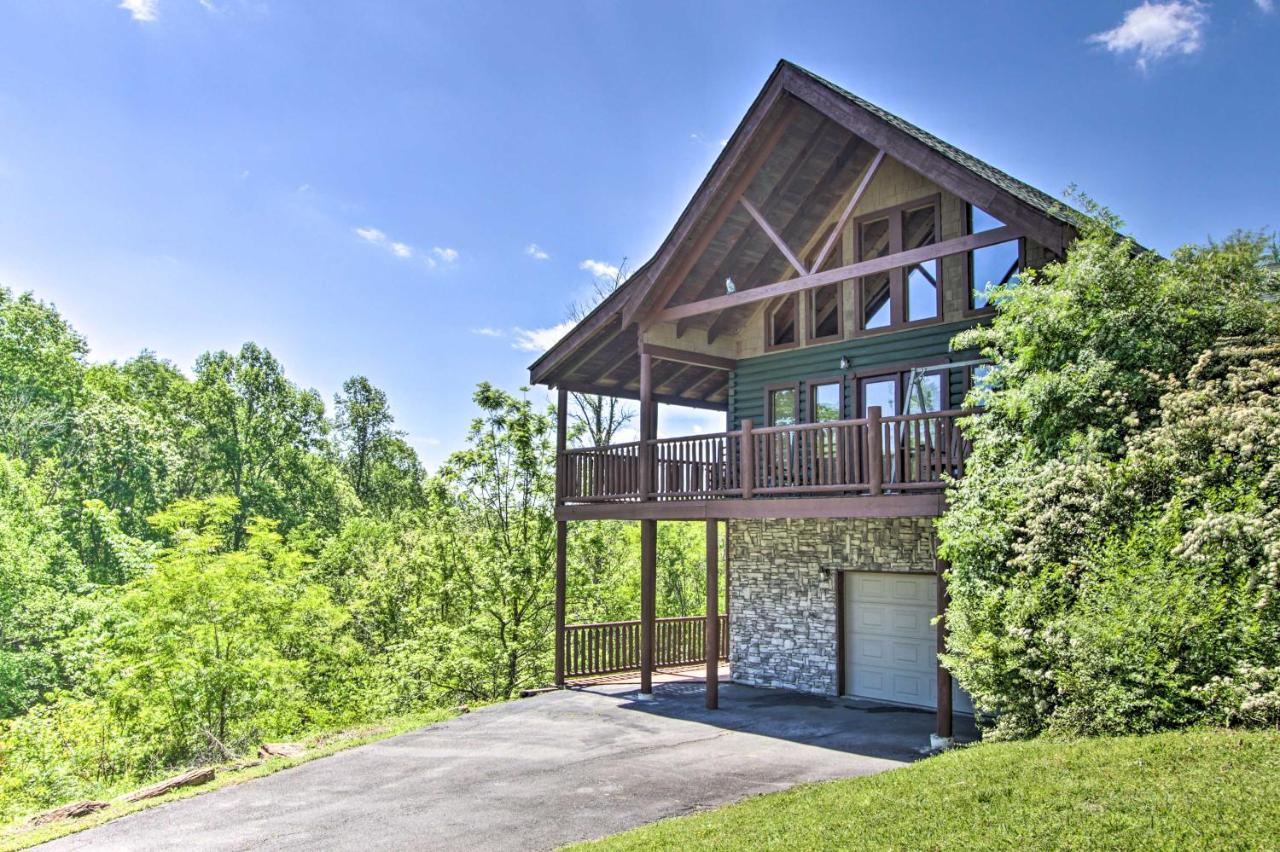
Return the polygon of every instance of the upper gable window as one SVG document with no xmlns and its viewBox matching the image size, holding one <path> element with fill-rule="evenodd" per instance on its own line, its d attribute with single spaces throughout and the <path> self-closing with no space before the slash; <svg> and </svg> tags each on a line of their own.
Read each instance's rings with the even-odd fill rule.
<svg viewBox="0 0 1280 852">
<path fill-rule="evenodd" d="M 941 315 L 941 262 L 937 259 L 861 277 L 858 284 L 858 315 L 862 330 L 877 330 L 933 320 Z M 856 229 L 858 262 L 931 245 L 939 242 L 940 230 L 939 198 L 934 197 L 893 208 L 861 219 Z"/>
<path fill-rule="evenodd" d="M 791 347 L 796 345 L 798 341 L 797 324 L 797 299 L 795 294 L 782 299 L 780 303 L 767 310 L 765 315 L 766 335 L 766 350 L 778 349 Z"/>
<path fill-rule="evenodd" d="M 807 301 L 809 311 L 808 320 L 808 342 L 820 342 L 839 339 L 843 336 L 842 319 L 842 298 L 841 285 L 836 283 L 815 288 L 809 291 Z"/>
<path fill-rule="evenodd" d="M 972 251 L 969 256 L 969 279 L 970 283 L 969 306 L 970 310 L 982 310 L 989 307 L 991 290 L 1000 285 L 1008 284 L 1023 267 L 1023 254 L 1022 241 L 1016 239 Z M 1002 227 L 1003 223 L 973 205 L 968 205 L 968 233 L 977 233 Z"/>
</svg>

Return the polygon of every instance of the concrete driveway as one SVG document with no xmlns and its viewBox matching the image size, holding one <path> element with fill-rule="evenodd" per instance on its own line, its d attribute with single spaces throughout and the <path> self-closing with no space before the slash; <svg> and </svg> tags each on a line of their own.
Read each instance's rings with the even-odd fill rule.
<svg viewBox="0 0 1280 852">
<path fill-rule="evenodd" d="M 48 844 L 47 849 L 193 850 L 303 849 L 350 850 L 403 849 L 548 849 L 804 782 L 876 773 L 920 757 L 934 723 L 933 714 L 722 683 L 720 711 L 704 710 L 702 684 L 667 683 L 656 686 L 654 701 L 637 702 L 633 685 L 620 684 L 557 692 L 486 708 L 448 722 L 320 759 L 261 779 L 148 810 Z"/>
</svg>

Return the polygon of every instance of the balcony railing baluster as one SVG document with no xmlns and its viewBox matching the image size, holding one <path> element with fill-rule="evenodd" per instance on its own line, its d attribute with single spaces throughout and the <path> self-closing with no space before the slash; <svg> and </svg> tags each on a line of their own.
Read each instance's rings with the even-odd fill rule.
<svg viewBox="0 0 1280 852">
<path fill-rule="evenodd" d="M 642 483 L 651 482 L 650 500 L 695 500 L 833 494 L 873 494 L 944 489 L 947 478 L 959 477 L 970 448 L 956 422 L 978 411 L 957 409 L 928 413 L 880 417 L 875 409 L 864 419 L 757 428 L 744 419 L 741 431 L 650 440 L 647 453 L 641 453 L 641 442 L 565 450 L 562 498 L 567 503 L 642 501 Z M 650 459 L 652 476 L 644 477 L 639 467 L 643 456 Z"/>
</svg>

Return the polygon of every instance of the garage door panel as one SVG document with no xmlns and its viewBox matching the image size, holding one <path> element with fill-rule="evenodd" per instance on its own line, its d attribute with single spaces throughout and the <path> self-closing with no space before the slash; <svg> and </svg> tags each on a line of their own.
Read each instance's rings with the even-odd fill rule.
<svg viewBox="0 0 1280 852">
<path fill-rule="evenodd" d="M 905 606 L 864 602 L 869 605 L 854 606 L 852 629 L 856 633 L 893 635 L 911 639 L 928 639 L 933 637 L 935 629 L 931 622 L 934 614 L 933 607 Z"/>
<path fill-rule="evenodd" d="M 858 599 L 871 602 L 910 604 L 919 604 L 933 606 L 936 602 L 936 592 L 932 575 L 927 575 L 881 572 L 851 572 L 853 592 Z"/>
<path fill-rule="evenodd" d="M 853 693 L 859 697 L 896 703 L 923 706 L 935 706 L 936 702 L 933 694 L 936 689 L 936 679 L 925 673 L 914 674 L 891 668 L 866 665 L 854 669 L 853 684 Z"/>
<path fill-rule="evenodd" d="M 853 664 L 888 665 L 926 672 L 935 671 L 935 652 L 933 644 L 920 641 L 907 641 L 884 636 L 861 634 L 854 632 L 852 644 L 852 660 Z"/>
<path fill-rule="evenodd" d="M 936 626 L 932 623 L 936 613 L 936 579 L 933 575 L 851 572 L 845 575 L 846 687 L 848 694 L 869 699 L 932 708 L 937 704 Z M 957 689 L 953 691 L 955 709 L 962 712 L 971 711 L 969 697 Z"/>
</svg>

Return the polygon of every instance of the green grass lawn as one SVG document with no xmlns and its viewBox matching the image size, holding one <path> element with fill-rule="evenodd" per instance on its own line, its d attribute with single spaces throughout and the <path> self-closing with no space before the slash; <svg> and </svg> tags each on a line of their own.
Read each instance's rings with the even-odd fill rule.
<svg viewBox="0 0 1280 852">
<path fill-rule="evenodd" d="M 875 776 L 805 786 L 695 815 L 672 819 L 589 844 L 607 849 L 910 849 L 1280 849 L 1280 732 L 1195 731 L 1147 736 L 1062 742 L 1039 741 L 980 745 L 954 751 Z"/>
</svg>

